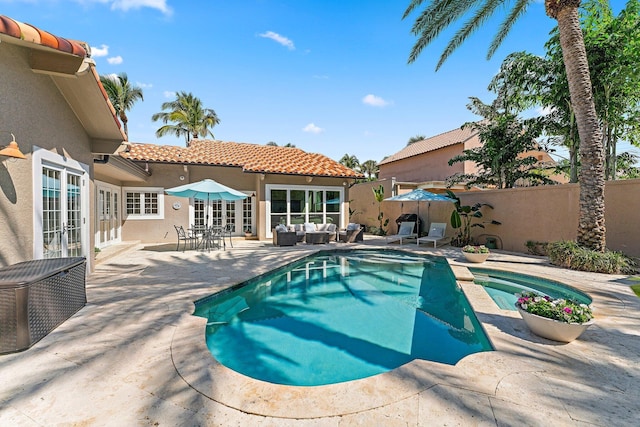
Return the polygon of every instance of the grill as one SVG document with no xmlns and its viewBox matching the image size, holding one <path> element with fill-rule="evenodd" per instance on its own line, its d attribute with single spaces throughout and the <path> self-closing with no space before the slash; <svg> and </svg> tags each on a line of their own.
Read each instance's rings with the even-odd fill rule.
<svg viewBox="0 0 640 427">
<path fill-rule="evenodd" d="M 417 234 L 420 229 L 421 223 L 421 221 L 416 214 L 410 213 L 412 214 L 402 214 L 396 219 L 396 223 L 399 231 L 400 225 L 403 222 L 415 222 L 415 224 L 413 232 Z"/>
</svg>

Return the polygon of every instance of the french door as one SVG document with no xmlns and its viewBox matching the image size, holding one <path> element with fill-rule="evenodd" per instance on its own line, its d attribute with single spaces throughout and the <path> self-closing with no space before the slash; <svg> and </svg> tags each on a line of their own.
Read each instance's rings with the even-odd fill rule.
<svg viewBox="0 0 640 427">
<path fill-rule="evenodd" d="M 120 230 L 120 188 L 96 181 L 96 189 L 97 199 L 96 203 L 97 211 L 96 220 L 97 218 L 96 231 L 96 246 L 101 248 L 121 241 Z"/>
<path fill-rule="evenodd" d="M 192 198 L 193 214 L 193 218 L 192 225 L 199 227 L 206 225 L 211 226 L 219 226 L 228 227 L 231 231 L 233 235 L 241 235 L 246 229 L 255 234 L 255 217 L 253 196 L 249 196 L 245 200 L 229 201 L 218 200 L 209 202 Z"/>
<path fill-rule="evenodd" d="M 85 220 L 83 209 L 84 186 L 81 173 L 53 166 L 42 166 L 41 178 L 42 188 L 42 251 L 43 258 L 82 256 L 86 255 L 83 227 Z"/>
</svg>

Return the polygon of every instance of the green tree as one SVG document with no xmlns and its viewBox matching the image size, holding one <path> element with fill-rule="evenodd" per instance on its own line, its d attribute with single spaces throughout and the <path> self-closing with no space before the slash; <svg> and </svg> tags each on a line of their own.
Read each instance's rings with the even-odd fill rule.
<svg viewBox="0 0 640 427">
<path fill-rule="evenodd" d="M 578 156 L 579 140 L 569 92 L 561 56 L 553 59 L 540 57 L 526 52 L 516 52 L 507 56 L 502 63 L 499 71 L 489 84 L 488 89 L 497 95 L 495 103 L 498 107 L 504 108 L 506 112 L 516 114 L 535 107 L 541 107 L 550 112 L 542 118 L 543 129 L 551 144 L 565 146 L 569 153 L 569 159 L 560 171 L 568 173 L 570 182 L 578 182 Z"/>
<path fill-rule="evenodd" d="M 121 73 L 117 75 L 101 75 L 100 80 L 117 115 L 123 124 L 124 132 L 128 137 L 128 119 L 126 112 L 131 110 L 136 101 L 143 100 L 143 92 L 141 88 L 132 84 L 129 80 L 126 73 Z"/>
<path fill-rule="evenodd" d="M 339 163 L 349 168 L 354 170 L 358 170 L 360 166 L 360 163 L 357 157 L 354 155 L 345 154 L 339 161 Z"/>
<path fill-rule="evenodd" d="M 370 181 L 376 180 L 379 170 L 378 163 L 374 160 L 368 160 L 361 163 L 360 166 L 360 171 L 368 177 L 366 178 Z"/>
<path fill-rule="evenodd" d="M 153 115 L 151 120 L 156 121 L 160 120 L 165 124 L 156 131 L 156 136 L 161 137 L 167 135 L 174 135 L 177 137 L 185 137 L 187 148 L 191 140 L 209 135 L 214 138 L 213 132 L 210 129 L 221 122 L 213 109 L 204 108 L 200 99 L 196 97 L 191 93 L 179 92 L 174 101 L 166 102 L 162 104 L 162 110 L 168 110 Z"/>
<path fill-rule="evenodd" d="M 409 139 L 406 145 L 408 146 L 415 143 L 423 140 L 427 138 L 423 135 L 418 134 L 410 138 Z"/>
<path fill-rule="evenodd" d="M 378 228 L 375 234 L 383 236 L 387 234 L 386 228 L 389 222 L 389 218 L 384 219 L 384 214 L 381 208 L 381 204 L 384 199 L 384 188 L 382 184 L 377 187 L 373 187 L 372 190 L 374 194 L 375 199 L 378 204 L 378 217 L 377 217 L 379 224 Z"/>
<path fill-rule="evenodd" d="M 589 0 L 584 5 L 584 20 L 583 30 L 591 71 L 596 109 L 602 122 L 606 162 L 605 179 L 616 179 L 616 147 L 619 140 L 624 139 L 637 146 L 640 129 L 640 69 L 638 65 L 640 61 L 640 2 L 636 0 L 628 0 L 625 8 L 615 17 L 608 2 Z"/>
<path fill-rule="evenodd" d="M 532 156 L 524 156 L 523 153 L 539 148 L 535 140 L 541 133 L 541 120 L 535 119 L 521 120 L 516 115 L 497 110 L 493 105 L 486 105 L 476 98 L 471 98 L 472 102 L 467 106 L 471 111 L 484 117 L 482 121 L 465 123 L 462 127 L 476 130 L 482 143 L 480 147 L 469 149 L 449 160 L 448 165 L 460 162 L 471 161 L 478 165 L 479 171 L 474 174 L 458 174 L 448 178 L 450 183 L 464 182 L 468 186 L 493 186 L 497 188 L 511 188 L 517 185 L 536 185 L 554 183 L 538 169 L 538 160 Z"/>
<path fill-rule="evenodd" d="M 637 155 L 628 152 L 624 152 L 617 156 L 617 179 L 636 179 L 640 178 L 640 169 L 635 165 L 639 160 Z"/>
<path fill-rule="evenodd" d="M 545 0 L 545 10 L 547 15 L 557 21 L 559 35 L 570 93 L 580 139 L 581 166 L 579 179 L 580 189 L 579 205 L 580 205 L 577 236 L 578 245 L 601 252 L 606 249 L 606 236 L 604 206 L 604 151 L 602 145 L 602 135 L 594 102 L 588 63 L 578 10 L 581 0 Z M 471 34 L 485 23 L 500 7 L 506 4 L 506 0 L 483 0 L 479 1 L 457 0 L 434 0 L 429 2 L 417 18 L 412 28 L 412 33 L 418 37 L 409 56 L 409 62 L 414 62 L 424 48 L 437 38 L 450 25 L 470 12 L 472 15 L 454 35 L 444 50 L 436 67 L 436 71 L 456 48 L 460 46 Z M 517 0 L 508 12 L 488 50 L 488 59 L 494 54 L 518 18 L 525 12 L 527 7 L 533 0 Z M 411 0 L 404 14 L 403 19 L 409 15 L 426 0 Z"/>
</svg>

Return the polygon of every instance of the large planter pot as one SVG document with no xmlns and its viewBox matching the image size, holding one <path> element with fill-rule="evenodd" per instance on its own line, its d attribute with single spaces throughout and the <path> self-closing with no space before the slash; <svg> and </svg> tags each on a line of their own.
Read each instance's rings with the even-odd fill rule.
<svg viewBox="0 0 640 427">
<path fill-rule="evenodd" d="M 491 253 L 476 253 L 462 252 L 465 258 L 468 262 L 477 263 L 482 263 L 486 261 L 490 254 Z"/>
<path fill-rule="evenodd" d="M 525 323 L 533 333 L 541 337 L 560 342 L 570 342 L 576 339 L 590 326 L 594 323 L 593 319 L 588 322 L 580 324 L 576 323 L 567 323 L 539 316 L 528 312 L 517 306 L 516 307 Z"/>
</svg>

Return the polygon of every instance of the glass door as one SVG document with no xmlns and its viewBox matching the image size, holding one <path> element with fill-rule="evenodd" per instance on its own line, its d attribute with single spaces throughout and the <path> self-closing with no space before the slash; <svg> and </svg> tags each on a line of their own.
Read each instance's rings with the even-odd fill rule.
<svg viewBox="0 0 640 427">
<path fill-rule="evenodd" d="M 82 256 L 84 252 L 82 234 L 82 205 L 81 176 L 69 171 L 43 166 L 42 171 L 42 215 L 43 258 L 50 258 L 76 256 Z"/>
<path fill-rule="evenodd" d="M 117 187 L 112 187 L 106 184 L 96 182 L 97 192 L 97 203 L 96 246 L 101 248 L 120 241 L 119 195 L 120 189 Z"/>
</svg>

